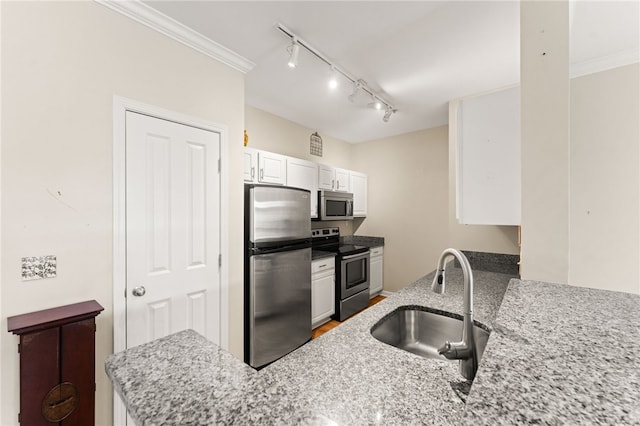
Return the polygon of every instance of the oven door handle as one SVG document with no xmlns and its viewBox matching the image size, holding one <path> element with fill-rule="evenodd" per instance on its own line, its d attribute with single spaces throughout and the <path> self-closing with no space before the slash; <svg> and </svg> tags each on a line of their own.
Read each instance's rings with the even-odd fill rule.
<svg viewBox="0 0 640 426">
<path fill-rule="evenodd" d="M 368 257 L 370 253 L 369 251 L 365 251 L 367 252 L 359 253 L 352 255 L 342 257 L 342 260 L 349 260 L 362 257 L 362 258 L 367 257 Z"/>
</svg>

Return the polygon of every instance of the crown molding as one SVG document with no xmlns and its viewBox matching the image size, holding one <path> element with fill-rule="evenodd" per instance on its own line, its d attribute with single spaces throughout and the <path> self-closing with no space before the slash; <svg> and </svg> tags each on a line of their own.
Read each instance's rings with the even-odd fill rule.
<svg viewBox="0 0 640 426">
<path fill-rule="evenodd" d="M 635 63 L 640 62 L 640 52 L 638 48 L 635 48 L 622 51 L 609 55 L 571 64 L 570 78 L 573 78 L 587 75 Z"/>
<path fill-rule="evenodd" d="M 119 1 L 115 0 L 94 0 L 98 3 L 132 19 L 173 39 L 245 74 L 255 67 L 254 63 L 186 26 L 154 9 L 138 0 Z"/>
</svg>

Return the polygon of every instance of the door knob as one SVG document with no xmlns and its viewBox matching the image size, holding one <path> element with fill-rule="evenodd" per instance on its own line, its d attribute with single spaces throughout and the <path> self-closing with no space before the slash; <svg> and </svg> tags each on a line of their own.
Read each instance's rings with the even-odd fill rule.
<svg viewBox="0 0 640 426">
<path fill-rule="evenodd" d="M 146 290 L 144 286 L 138 286 L 140 287 L 136 287 L 132 290 L 132 294 L 137 297 L 145 296 Z"/>
</svg>

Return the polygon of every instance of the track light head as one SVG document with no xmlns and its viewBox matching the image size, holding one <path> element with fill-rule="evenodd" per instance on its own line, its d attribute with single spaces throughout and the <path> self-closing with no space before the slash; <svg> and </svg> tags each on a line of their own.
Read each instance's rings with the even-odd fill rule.
<svg viewBox="0 0 640 426">
<path fill-rule="evenodd" d="M 354 82 L 353 91 L 352 93 L 348 98 L 350 102 L 354 102 L 359 93 L 362 88 L 362 81 L 360 80 L 356 80 L 358 81 Z"/>
<path fill-rule="evenodd" d="M 295 68 L 298 64 L 298 58 L 300 46 L 298 43 L 297 39 L 294 37 L 291 44 L 288 48 L 289 54 L 290 54 L 288 62 L 288 66 L 291 68 Z"/>
<path fill-rule="evenodd" d="M 330 77 L 328 84 L 331 90 L 335 90 L 338 86 L 338 77 L 336 69 L 332 66 L 331 68 Z"/>
<path fill-rule="evenodd" d="M 392 108 L 391 106 L 387 105 L 385 109 L 385 113 L 383 117 L 383 122 L 388 122 L 392 114 L 396 112 L 397 110 Z"/>
</svg>

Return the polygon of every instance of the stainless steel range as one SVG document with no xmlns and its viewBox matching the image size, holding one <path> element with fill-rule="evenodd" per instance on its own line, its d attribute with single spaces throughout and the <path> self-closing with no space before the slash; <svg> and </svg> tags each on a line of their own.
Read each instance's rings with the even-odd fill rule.
<svg viewBox="0 0 640 426">
<path fill-rule="evenodd" d="M 369 247 L 347 244 L 340 244 L 339 228 L 322 228 L 312 230 L 312 246 L 314 250 L 326 251 L 336 253 L 335 262 L 336 275 L 335 280 L 336 289 L 335 314 L 332 318 L 339 321 L 343 321 L 368 306 L 369 300 L 370 256 Z"/>
</svg>

